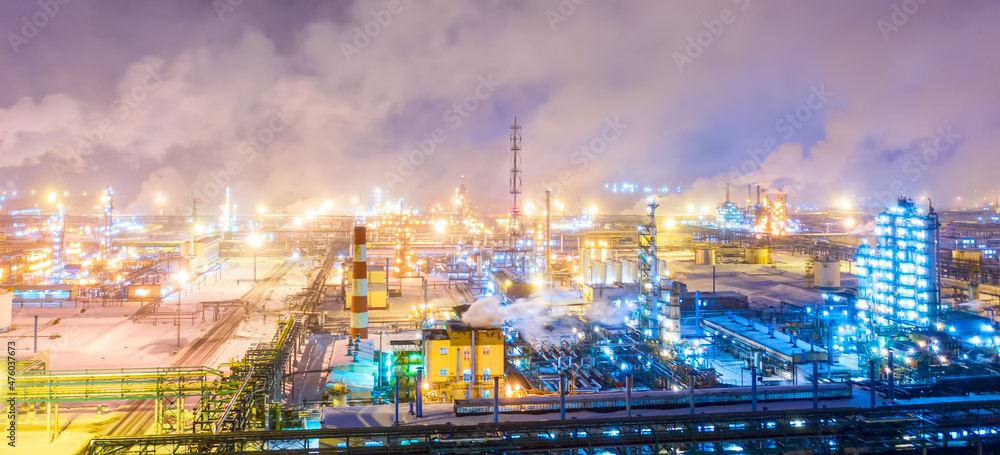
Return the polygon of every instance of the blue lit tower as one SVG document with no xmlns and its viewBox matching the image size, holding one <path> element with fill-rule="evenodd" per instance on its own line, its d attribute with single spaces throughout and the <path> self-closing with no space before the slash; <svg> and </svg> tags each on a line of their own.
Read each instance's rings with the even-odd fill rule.
<svg viewBox="0 0 1000 455">
<path fill-rule="evenodd" d="M 730 201 L 730 187 L 728 183 L 726 186 L 726 198 L 725 202 L 719 205 L 716 219 L 716 223 L 719 228 L 726 229 L 737 229 L 743 227 L 744 223 L 744 219 L 742 211 L 737 205 Z"/>
<path fill-rule="evenodd" d="M 676 302 L 672 298 L 668 305 L 666 317 L 664 317 L 663 286 L 661 279 L 661 273 L 658 269 L 658 259 L 656 253 L 656 233 L 655 210 L 658 206 L 652 197 L 648 201 L 649 224 L 638 226 L 638 266 L 640 289 L 638 296 L 638 306 L 635 317 L 639 329 L 646 340 L 658 346 L 662 343 L 676 343 L 680 338 L 680 312 Z"/>
<path fill-rule="evenodd" d="M 897 205 L 877 216 L 874 244 L 866 242 L 859 247 L 857 258 L 858 296 L 857 305 L 860 328 L 864 334 L 871 335 L 893 332 L 900 329 L 927 328 L 934 326 L 939 313 L 939 294 L 936 268 L 937 256 L 937 231 L 941 222 L 931 206 L 926 211 L 916 206 L 912 200 L 900 197 Z"/>
</svg>

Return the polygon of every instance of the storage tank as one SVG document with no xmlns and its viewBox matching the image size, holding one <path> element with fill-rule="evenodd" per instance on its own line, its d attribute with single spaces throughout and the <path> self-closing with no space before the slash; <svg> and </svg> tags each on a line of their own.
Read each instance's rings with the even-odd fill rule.
<svg viewBox="0 0 1000 455">
<path fill-rule="evenodd" d="M 770 249 L 765 247 L 766 248 L 745 248 L 745 259 L 747 263 L 752 264 L 766 264 L 770 263 L 769 257 L 770 253 Z"/>
<path fill-rule="evenodd" d="M 621 283 L 635 283 L 635 272 L 636 268 L 635 261 L 631 259 L 623 259 L 621 264 L 622 266 L 622 272 Z"/>
<path fill-rule="evenodd" d="M 581 250 L 580 271 L 580 275 L 585 283 L 589 283 L 591 276 L 591 254 L 590 249 L 586 248 Z"/>
<path fill-rule="evenodd" d="M 716 252 L 714 248 L 697 248 L 695 252 L 695 265 L 716 265 Z"/>
<path fill-rule="evenodd" d="M 592 271 L 592 275 L 591 284 L 604 284 L 607 274 L 607 263 L 602 261 L 596 261 L 591 263 Z"/>
<path fill-rule="evenodd" d="M 829 290 L 841 288 L 840 260 L 827 257 L 823 257 L 815 259 L 814 266 L 816 280 L 816 284 L 819 289 Z"/>
<path fill-rule="evenodd" d="M 657 274 L 661 276 L 666 274 L 667 272 L 667 264 L 666 260 L 660 259 L 658 262 Z"/>
<path fill-rule="evenodd" d="M 617 260 L 610 260 L 607 262 L 608 266 L 606 283 L 620 283 L 622 279 L 622 265 L 621 261 Z"/>
</svg>

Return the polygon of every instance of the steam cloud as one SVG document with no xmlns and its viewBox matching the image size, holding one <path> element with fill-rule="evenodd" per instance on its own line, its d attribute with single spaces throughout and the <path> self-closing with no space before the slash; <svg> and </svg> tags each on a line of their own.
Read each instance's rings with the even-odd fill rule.
<svg viewBox="0 0 1000 455">
<path fill-rule="evenodd" d="M 222 196 L 210 188 L 228 183 L 244 213 L 260 202 L 276 210 L 314 206 L 329 198 L 344 212 L 368 201 L 375 186 L 386 189 L 385 172 L 394 170 L 438 127 L 448 136 L 391 193 L 415 206 L 449 199 L 462 174 L 470 184 L 468 199 L 485 210 L 506 207 L 508 126 L 515 115 L 523 126 L 525 200 L 549 187 L 567 206 L 566 214 L 600 201 L 604 213 L 631 208 L 635 200 L 612 199 L 603 189 L 604 182 L 693 184 L 693 191 L 664 198 L 665 209 L 717 203 L 727 182 L 734 183 L 734 199 L 742 199 L 741 184 L 759 184 L 791 193 L 790 203 L 827 204 L 835 194 L 876 198 L 895 191 L 949 205 L 967 204 L 997 194 L 995 145 L 1000 137 L 994 75 L 1000 73 L 1000 57 L 991 47 L 1000 40 L 999 3 L 984 1 L 926 3 L 886 40 L 876 24 L 892 15 L 892 2 L 810 3 L 790 7 L 754 2 L 612 4 L 597 2 L 580 5 L 553 26 L 546 12 L 559 11 L 560 1 L 503 3 L 408 2 L 348 61 L 340 50 L 385 4 L 243 4 L 219 20 L 212 8 L 188 2 L 148 2 L 140 13 L 111 1 L 69 5 L 16 54 L 6 46 L 0 52 L 0 130 L 0 187 L 22 191 L 52 187 L 78 192 L 114 185 L 125 210 L 182 212 L 199 193 L 209 200 L 199 210 L 216 213 Z M 673 57 L 712 22 L 727 8 L 735 18 L 680 72 Z M 780 123 L 799 111 L 819 85 L 835 94 L 795 127 Z M 246 147 L 278 111 L 286 111 L 294 118 L 263 147 Z M 628 125 L 604 150 L 592 149 L 610 117 Z M 0 8 L 7 30 L 35 11 L 6 2 Z M 455 110 L 490 76 L 499 83 L 489 97 Z M 934 153 L 926 152 L 948 127 L 959 137 Z M 164 74 L 156 87 L 138 91 L 152 66 Z M 93 133 L 108 118 L 114 127 L 98 139 Z M 77 147 L 87 137 L 93 147 Z"/>
</svg>

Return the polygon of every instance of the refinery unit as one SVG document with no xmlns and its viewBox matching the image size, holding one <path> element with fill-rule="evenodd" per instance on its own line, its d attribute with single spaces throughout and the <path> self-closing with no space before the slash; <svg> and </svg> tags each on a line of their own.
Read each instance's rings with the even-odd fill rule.
<svg viewBox="0 0 1000 455">
<path fill-rule="evenodd" d="M 456 188 L 452 205 L 412 210 L 376 188 L 370 205 L 347 215 L 334 214 L 329 202 L 303 215 L 238 213 L 227 187 L 221 216 L 136 216 L 115 214 L 113 188 L 104 190 L 100 214 L 70 216 L 51 192 L 52 209 L 3 213 L 3 327 L 23 343 L 14 398 L 19 413 L 39 424 L 50 443 L 64 433 L 59 411 L 102 421 L 105 435 L 131 437 L 93 440 L 88 453 L 154 450 L 179 446 L 169 436 L 187 435 L 217 451 L 248 447 L 222 437 L 230 432 L 306 431 L 349 426 L 358 407 L 371 407 L 385 426 L 408 426 L 447 417 L 461 422 L 510 421 L 517 415 L 554 415 L 540 420 L 562 421 L 568 412 L 634 413 L 738 404 L 753 412 L 779 401 L 836 407 L 871 394 L 865 408 L 905 403 L 912 398 L 1000 394 L 996 233 L 997 220 L 966 212 L 938 212 L 904 197 L 882 213 L 790 211 L 786 194 L 751 189 L 743 207 L 731 201 L 728 188 L 716 216 L 658 213 L 657 197 L 648 196 L 641 215 L 602 215 L 592 206 L 577 215 L 554 214 L 558 202 L 547 192 L 543 209 L 522 214 L 520 180 L 520 124 L 511 125 L 510 212 L 501 216 L 480 214 L 467 198 L 464 177 Z M 170 368 L 100 364 L 100 368 L 60 354 L 60 320 L 113 308 L 122 324 L 177 329 L 177 346 L 169 346 Z M 236 295 L 213 298 L 196 290 L 235 282 Z M 252 343 L 228 344 L 257 319 L 260 332 Z M 151 399 L 155 408 L 139 413 L 120 406 Z M 847 228 L 870 216 L 872 229 L 861 233 Z M 181 337 L 185 324 L 206 332 Z M 293 273 L 302 279 L 282 292 Z M 326 447 L 306 438 L 303 447 Z M 115 421 L 100 420 L 103 414 L 120 415 Z"/>
</svg>

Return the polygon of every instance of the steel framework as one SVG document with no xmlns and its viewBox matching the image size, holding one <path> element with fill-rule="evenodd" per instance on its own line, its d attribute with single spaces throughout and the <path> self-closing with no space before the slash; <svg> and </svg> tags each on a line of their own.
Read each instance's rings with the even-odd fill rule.
<svg viewBox="0 0 1000 455">
<path fill-rule="evenodd" d="M 956 402 L 871 408 L 846 408 L 604 419 L 490 423 L 464 426 L 440 425 L 252 432 L 217 434 L 196 434 L 94 439 L 88 448 L 87 454 L 232 453 L 334 454 L 339 453 L 372 454 L 442 453 L 584 453 L 700 453 L 735 452 L 755 454 L 800 453 L 852 454 L 857 453 L 994 453 L 1000 446 L 1000 400 L 973 402 Z"/>
</svg>

